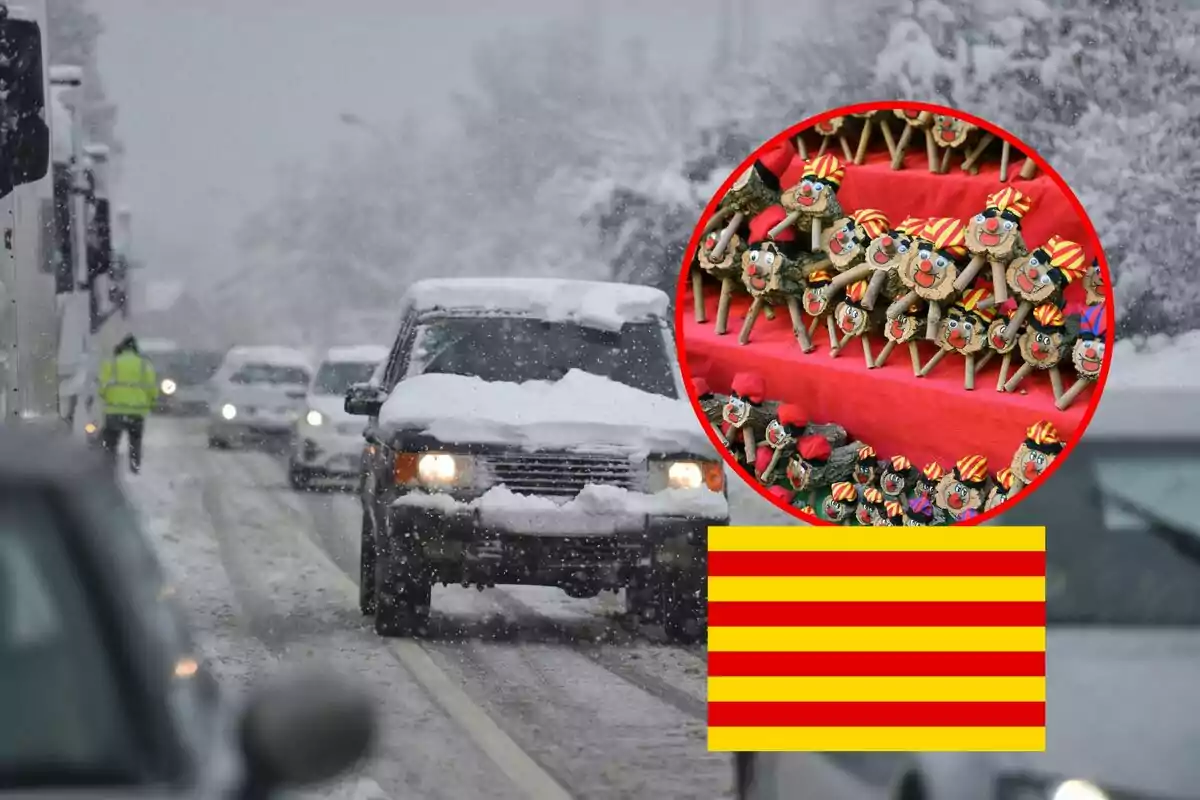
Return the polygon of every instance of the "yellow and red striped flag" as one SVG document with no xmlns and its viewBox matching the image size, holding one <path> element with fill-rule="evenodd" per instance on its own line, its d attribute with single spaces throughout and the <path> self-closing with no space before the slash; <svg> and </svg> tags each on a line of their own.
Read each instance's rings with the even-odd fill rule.
<svg viewBox="0 0 1200 800">
<path fill-rule="evenodd" d="M 952 528 L 713 527 L 708 535 L 708 744 L 711 751 L 1045 751 L 1045 528 L 984 527 Z"/>
</svg>

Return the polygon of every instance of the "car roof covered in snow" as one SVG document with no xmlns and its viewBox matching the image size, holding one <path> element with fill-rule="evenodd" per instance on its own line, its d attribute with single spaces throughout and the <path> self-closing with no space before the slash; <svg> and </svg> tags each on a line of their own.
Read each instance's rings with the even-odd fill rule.
<svg viewBox="0 0 1200 800">
<path fill-rule="evenodd" d="M 619 330 L 624 323 L 665 318 L 669 305 L 669 298 L 663 291 L 652 287 L 623 283 L 562 279 L 501 277 L 497 278 L 453 278 L 420 280 L 411 284 L 406 294 L 406 301 L 417 312 L 436 311 L 490 311 L 502 314 L 525 315 L 550 321 L 568 321 L 591 327 Z"/>
<path fill-rule="evenodd" d="M 171 352 L 179 350 L 179 344 L 172 340 L 164 339 L 148 338 L 138 340 L 138 346 L 141 351 L 148 354 Z"/>
<path fill-rule="evenodd" d="M 1096 414 L 1084 435 L 1084 442 L 1106 441 L 1129 439 L 1195 441 L 1200 440 L 1200 390 L 1194 388 L 1144 387 L 1129 388 L 1118 386 L 1108 386 L 1102 396 Z"/>
<path fill-rule="evenodd" d="M 237 346 L 229 350 L 225 357 L 225 364 L 240 364 L 252 361 L 256 361 L 283 366 L 293 366 L 311 369 L 312 365 L 310 357 L 304 352 L 296 348 L 273 346 Z"/>
<path fill-rule="evenodd" d="M 353 345 L 347 346 L 330 347 L 326 352 L 323 359 L 324 362 L 343 363 L 377 363 L 386 359 L 389 354 L 389 348 L 379 345 Z"/>
</svg>

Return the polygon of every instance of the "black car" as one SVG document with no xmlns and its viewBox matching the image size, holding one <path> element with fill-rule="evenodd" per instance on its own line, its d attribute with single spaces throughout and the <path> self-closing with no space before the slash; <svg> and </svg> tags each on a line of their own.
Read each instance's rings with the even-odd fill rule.
<svg viewBox="0 0 1200 800">
<path fill-rule="evenodd" d="M 0 427 L 0 790 L 93 792 L 105 795 L 146 790 L 165 795 L 263 797 L 273 789 L 328 779 L 356 761 L 370 745 L 374 723 L 368 700 L 356 691 L 319 676 L 294 676 L 257 691 L 240 713 L 230 714 L 212 677 L 191 645 L 154 552 L 103 459 L 58 436 L 16 427 Z"/>
</svg>

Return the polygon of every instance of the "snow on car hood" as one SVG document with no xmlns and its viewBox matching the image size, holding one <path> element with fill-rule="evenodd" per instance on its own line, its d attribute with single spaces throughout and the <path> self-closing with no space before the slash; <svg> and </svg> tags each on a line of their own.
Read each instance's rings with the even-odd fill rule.
<svg viewBox="0 0 1200 800">
<path fill-rule="evenodd" d="M 1051 777 L 1085 779 L 1120 792 L 1121 788 L 1153 796 L 1190 797 L 1200 785 L 1200 763 L 1194 750 L 1200 739 L 1200 694 L 1196 688 L 1200 648 L 1200 630 L 1108 629 L 1050 629 L 1047 644 L 1047 753 L 996 754 L 997 766 L 1015 771 L 1027 771 Z"/>
<path fill-rule="evenodd" d="M 379 423 L 386 427 L 420 430 L 441 441 L 451 443 L 508 444 L 530 448 L 574 448 L 592 445 L 623 447 L 643 452 L 716 455 L 689 402 L 652 394 L 579 370 L 571 370 L 559 382 L 531 381 L 523 383 L 486 382 L 476 377 L 439 374 L 419 375 L 399 383 L 381 409 Z"/>
</svg>

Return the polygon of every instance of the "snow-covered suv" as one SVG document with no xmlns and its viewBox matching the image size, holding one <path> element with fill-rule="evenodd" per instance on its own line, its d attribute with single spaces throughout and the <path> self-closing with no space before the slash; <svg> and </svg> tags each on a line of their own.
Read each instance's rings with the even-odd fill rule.
<svg viewBox="0 0 1200 800">
<path fill-rule="evenodd" d="M 657 618 L 676 639 L 695 639 L 703 630 L 707 527 L 729 522 L 722 464 L 685 397 L 667 318 L 668 296 L 654 288 L 601 282 L 505 278 L 427 280 L 414 283 L 404 297 L 401 325 L 385 367 L 346 394 L 345 411 L 367 417 L 362 486 L 361 606 L 383 636 L 421 632 L 429 616 L 432 584 L 528 584 L 560 587 L 575 598 L 625 588 L 628 611 L 644 620 Z"/>
</svg>

